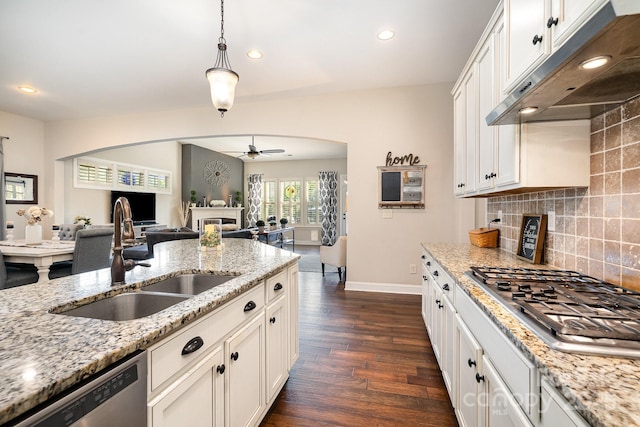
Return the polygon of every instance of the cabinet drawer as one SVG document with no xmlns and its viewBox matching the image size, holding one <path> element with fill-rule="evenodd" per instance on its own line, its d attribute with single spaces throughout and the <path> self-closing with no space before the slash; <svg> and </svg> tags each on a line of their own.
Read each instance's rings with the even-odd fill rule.
<svg viewBox="0 0 640 427">
<path fill-rule="evenodd" d="M 227 335 L 236 327 L 262 310 L 265 304 L 263 286 L 259 285 L 226 304 L 212 313 L 168 338 L 158 345 L 149 349 L 150 383 L 151 392 L 155 390 L 169 379 L 194 362 L 209 352 L 214 345 Z M 188 354 L 182 354 L 186 346 L 199 338 L 202 343 L 200 348 Z M 252 300 L 255 304 L 255 308 L 245 312 L 245 306 Z"/>
<path fill-rule="evenodd" d="M 479 343 L 487 356 L 496 368 L 517 402 L 532 421 L 536 421 L 538 414 L 537 406 L 539 391 L 538 373 L 535 365 L 524 357 L 517 349 L 481 310 L 463 290 L 459 289 L 456 302 L 456 309 L 473 335 Z"/>
<path fill-rule="evenodd" d="M 266 296 L 267 304 L 282 295 L 286 294 L 288 285 L 287 275 L 287 271 L 285 270 L 271 277 L 266 280 Z"/>
<path fill-rule="evenodd" d="M 443 295 L 453 304 L 455 303 L 455 282 L 451 278 L 440 265 L 436 261 L 432 261 L 429 269 L 434 281 L 437 285 L 442 291 Z"/>
</svg>

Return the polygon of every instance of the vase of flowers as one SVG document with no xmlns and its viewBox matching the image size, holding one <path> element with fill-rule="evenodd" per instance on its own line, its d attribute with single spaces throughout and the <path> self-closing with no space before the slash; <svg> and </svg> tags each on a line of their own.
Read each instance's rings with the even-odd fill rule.
<svg viewBox="0 0 640 427">
<path fill-rule="evenodd" d="M 27 219 L 27 225 L 25 229 L 25 244 L 40 244 L 42 241 L 42 231 L 41 222 L 43 217 L 48 216 L 53 216 L 53 211 L 45 208 L 41 208 L 37 206 L 33 206 L 26 210 L 20 208 L 17 212 L 18 215 L 23 216 Z"/>
<path fill-rule="evenodd" d="M 74 219 L 74 224 L 78 224 L 83 226 L 83 228 L 90 228 L 91 224 L 91 218 L 84 216 L 76 216 Z"/>
</svg>

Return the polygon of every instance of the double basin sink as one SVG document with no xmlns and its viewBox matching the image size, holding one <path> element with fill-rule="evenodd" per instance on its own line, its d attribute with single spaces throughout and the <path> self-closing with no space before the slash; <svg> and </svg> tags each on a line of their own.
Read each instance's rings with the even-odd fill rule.
<svg viewBox="0 0 640 427">
<path fill-rule="evenodd" d="M 182 274 L 142 287 L 139 291 L 124 293 L 96 301 L 65 311 L 58 312 L 58 314 L 80 317 L 116 321 L 123 321 L 137 319 L 151 315 L 224 283 L 239 276 L 233 275 L 193 274 Z"/>
</svg>

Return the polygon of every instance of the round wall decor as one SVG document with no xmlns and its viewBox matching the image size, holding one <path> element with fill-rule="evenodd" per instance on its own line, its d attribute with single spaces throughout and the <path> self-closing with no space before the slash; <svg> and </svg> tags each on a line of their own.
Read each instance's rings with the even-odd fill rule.
<svg viewBox="0 0 640 427">
<path fill-rule="evenodd" d="M 228 165 L 224 162 L 217 160 L 213 161 L 210 161 L 205 164 L 203 171 L 203 175 L 206 182 L 212 185 L 221 186 L 229 181 L 230 175 L 230 169 Z"/>
</svg>

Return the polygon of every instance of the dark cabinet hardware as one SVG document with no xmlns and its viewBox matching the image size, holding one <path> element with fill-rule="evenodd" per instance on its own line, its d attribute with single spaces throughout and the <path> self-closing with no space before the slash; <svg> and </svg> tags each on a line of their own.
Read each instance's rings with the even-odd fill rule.
<svg viewBox="0 0 640 427">
<path fill-rule="evenodd" d="M 275 317 L 271 317 L 269 321 L 270 321 L 270 323 L 274 324 L 276 322 L 276 318 Z"/>
<path fill-rule="evenodd" d="M 556 17 L 557 18 L 550 17 L 547 22 L 547 27 L 550 28 L 558 24 L 558 18 Z"/>
<path fill-rule="evenodd" d="M 450 291 L 450 288 L 448 284 L 444 284 L 443 286 L 443 290 L 448 291 Z"/>
<path fill-rule="evenodd" d="M 252 310 L 256 308 L 257 306 L 255 302 L 251 300 L 246 304 L 244 308 L 244 312 L 247 312 Z"/>
<path fill-rule="evenodd" d="M 422 276 L 423 280 L 427 280 L 427 276 L 425 275 Z"/>
<path fill-rule="evenodd" d="M 439 275 L 438 271 L 436 269 L 433 273 L 434 276 L 438 277 Z"/>
<path fill-rule="evenodd" d="M 193 338 L 187 342 L 183 348 L 181 354 L 184 355 L 190 354 L 196 351 L 201 348 L 204 344 L 204 342 L 202 338 L 198 336 L 194 338 Z"/>
<path fill-rule="evenodd" d="M 230 356 L 231 360 L 237 361 L 239 357 L 239 356 L 238 352 L 233 352 Z"/>
<path fill-rule="evenodd" d="M 497 176 L 493 171 L 491 174 L 486 174 L 485 176 L 485 180 L 490 180 L 488 179 L 495 178 Z"/>
<path fill-rule="evenodd" d="M 438 304 L 438 308 L 440 309 L 444 307 L 444 305 L 440 304 Z"/>
<path fill-rule="evenodd" d="M 486 379 L 485 378 L 484 376 L 479 374 L 480 373 L 476 373 L 475 377 L 477 382 L 478 383 L 482 382 Z"/>
<path fill-rule="evenodd" d="M 216 370 L 218 373 L 223 374 L 225 371 L 225 365 L 223 364 L 218 366 L 217 366 Z"/>
<path fill-rule="evenodd" d="M 436 299 L 435 302 L 438 306 L 439 305 L 441 301 L 442 300 Z"/>
<path fill-rule="evenodd" d="M 421 257 L 421 259 L 426 259 L 426 256 L 423 254 Z"/>
<path fill-rule="evenodd" d="M 274 285 L 274 291 L 282 290 L 283 289 L 283 285 L 279 282 Z"/>
<path fill-rule="evenodd" d="M 535 45 L 542 42 L 543 38 L 542 36 L 536 35 L 535 34 L 532 41 L 533 45 Z"/>
<path fill-rule="evenodd" d="M 431 262 L 429 261 L 427 261 L 426 264 L 427 266 L 431 266 Z"/>
<path fill-rule="evenodd" d="M 468 360 L 468 365 L 470 368 L 474 366 L 477 366 L 476 361 L 475 361 L 470 358 Z"/>
</svg>

